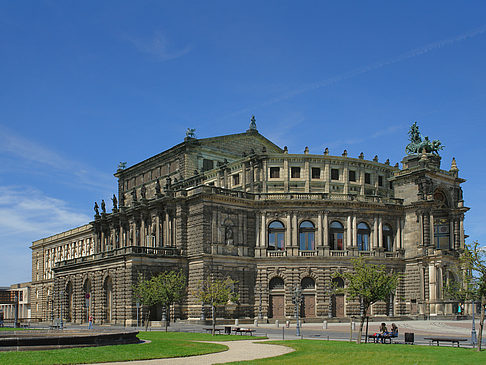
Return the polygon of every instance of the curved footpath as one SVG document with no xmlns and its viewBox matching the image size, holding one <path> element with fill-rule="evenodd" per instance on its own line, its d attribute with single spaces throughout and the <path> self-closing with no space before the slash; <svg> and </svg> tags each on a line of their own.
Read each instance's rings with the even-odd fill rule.
<svg viewBox="0 0 486 365">
<path fill-rule="evenodd" d="M 284 346 L 277 345 L 263 344 L 266 340 L 243 340 L 239 341 L 226 341 L 222 342 L 210 341 L 196 341 L 199 342 L 205 342 L 226 345 L 228 350 L 221 352 L 203 355 L 184 357 L 146 360 L 123 362 L 103 363 L 103 365 L 110 365 L 131 364 L 136 365 L 177 364 L 195 364 L 202 365 L 223 363 L 237 361 L 243 361 L 259 359 L 278 356 L 294 351 L 294 349 Z"/>
</svg>

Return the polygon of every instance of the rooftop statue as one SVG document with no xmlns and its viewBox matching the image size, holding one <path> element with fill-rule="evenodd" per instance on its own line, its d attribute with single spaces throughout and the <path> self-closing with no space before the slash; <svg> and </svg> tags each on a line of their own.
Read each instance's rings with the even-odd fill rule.
<svg viewBox="0 0 486 365">
<path fill-rule="evenodd" d="M 193 128 L 187 128 L 186 133 L 186 138 L 196 138 L 195 132 L 197 130 Z"/>
<path fill-rule="evenodd" d="M 410 128 L 408 133 L 410 142 L 406 147 L 406 153 L 409 155 L 416 154 L 420 154 L 425 149 L 425 153 L 432 153 L 438 155 L 440 150 L 442 150 L 444 147 L 439 140 L 434 140 L 430 141 L 428 137 L 429 136 L 425 136 L 423 141 L 416 121 Z"/>
<path fill-rule="evenodd" d="M 256 132 L 257 128 L 256 123 L 256 119 L 254 115 L 251 118 L 249 128 L 249 130 L 255 130 Z"/>
</svg>

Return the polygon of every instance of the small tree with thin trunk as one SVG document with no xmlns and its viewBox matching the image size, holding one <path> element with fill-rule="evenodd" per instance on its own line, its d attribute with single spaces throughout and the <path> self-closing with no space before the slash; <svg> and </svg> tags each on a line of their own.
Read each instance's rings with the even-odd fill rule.
<svg viewBox="0 0 486 365">
<path fill-rule="evenodd" d="M 216 324 L 216 307 L 225 306 L 229 301 L 236 302 L 239 300 L 239 294 L 235 292 L 234 286 L 237 282 L 228 277 L 227 277 L 224 279 L 211 279 L 209 278 L 199 283 L 198 287 L 194 293 L 199 302 L 208 304 L 211 306 L 212 320 L 212 334 L 214 337 Z"/>
<path fill-rule="evenodd" d="M 482 343 L 482 335 L 484 326 L 486 299 L 486 253 L 483 246 L 482 248 L 477 241 L 470 244 L 466 244 L 463 252 L 460 257 L 460 263 L 458 269 L 461 273 L 459 283 L 450 283 L 447 287 L 447 292 L 450 297 L 464 301 L 473 300 L 480 300 L 481 304 L 480 331 L 479 330 L 477 351 L 481 351 Z"/>
<path fill-rule="evenodd" d="M 335 277 L 341 277 L 346 281 L 347 286 L 339 291 L 345 291 L 351 298 L 358 298 L 362 304 L 362 311 L 357 343 L 361 343 L 362 334 L 364 322 L 366 318 L 366 313 L 371 305 L 379 301 L 386 301 L 395 290 L 398 284 L 399 277 L 399 273 L 387 271 L 384 265 L 376 265 L 366 262 L 364 258 L 357 258 L 353 260 L 353 271 L 335 274 Z"/>
<path fill-rule="evenodd" d="M 166 271 L 154 276 L 151 279 L 145 280 L 140 276 L 138 284 L 134 288 L 134 296 L 139 299 L 142 304 L 148 307 L 150 318 L 150 311 L 152 306 L 157 305 L 161 305 L 166 316 L 165 325 L 165 329 L 167 332 L 167 327 L 170 320 L 170 306 L 182 299 L 185 293 L 186 283 L 186 277 L 182 271 Z M 146 322 L 146 331 L 148 328 L 148 319 Z"/>
</svg>

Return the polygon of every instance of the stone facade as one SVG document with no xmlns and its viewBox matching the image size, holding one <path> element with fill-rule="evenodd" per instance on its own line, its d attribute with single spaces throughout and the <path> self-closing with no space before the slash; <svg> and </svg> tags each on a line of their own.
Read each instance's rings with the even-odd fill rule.
<svg viewBox="0 0 486 365">
<path fill-rule="evenodd" d="M 188 294 L 182 302 L 171 309 L 175 318 L 198 319 L 211 315 L 209 309 L 197 302 L 192 293 L 203 278 L 231 276 L 241 299 L 216 313 L 219 318 L 288 318 L 293 316 L 292 291 L 298 285 L 302 286 L 304 297 L 301 313 L 306 319 L 359 315 L 360 307 L 358 302 L 332 292 L 333 273 L 352 268 L 351 258 L 362 256 L 403 274 L 397 291 L 388 302 L 376 303 L 371 309 L 371 315 L 416 316 L 453 315 L 457 304 L 446 299 L 443 287 L 457 275 L 454 271 L 459 253 L 464 246 L 464 202 L 455 160 L 449 171 L 440 169 L 440 156 L 429 153 L 404 157 L 401 168 L 374 159 L 366 161 L 362 154 L 357 158 L 348 157 L 346 151 L 340 156 L 330 156 L 327 148 L 322 155 L 310 154 L 307 147 L 303 154 L 289 154 L 251 128 L 245 133 L 203 139 L 187 138 L 179 145 L 128 168 L 119 169 L 116 174 L 119 190 L 111 212 L 107 212 L 103 203 L 90 224 L 32 243 L 32 316 L 46 320 L 58 316 L 61 306 L 66 321 L 85 322 L 90 312 L 98 323 L 135 324 L 138 311 L 131 290 L 141 274 L 147 277 L 165 270 L 182 269 L 187 275 Z M 161 312 L 156 310 L 153 319 L 160 319 Z"/>
</svg>

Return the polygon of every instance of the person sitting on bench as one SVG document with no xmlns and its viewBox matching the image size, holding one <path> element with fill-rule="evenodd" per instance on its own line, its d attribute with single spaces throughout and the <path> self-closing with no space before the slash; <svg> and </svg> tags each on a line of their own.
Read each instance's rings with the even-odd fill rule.
<svg viewBox="0 0 486 365">
<path fill-rule="evenodd" d="M 398 337 L 398 328 L 395 323 L 392 323 L 391 328 L 390 337 Z"/>
</svg>

